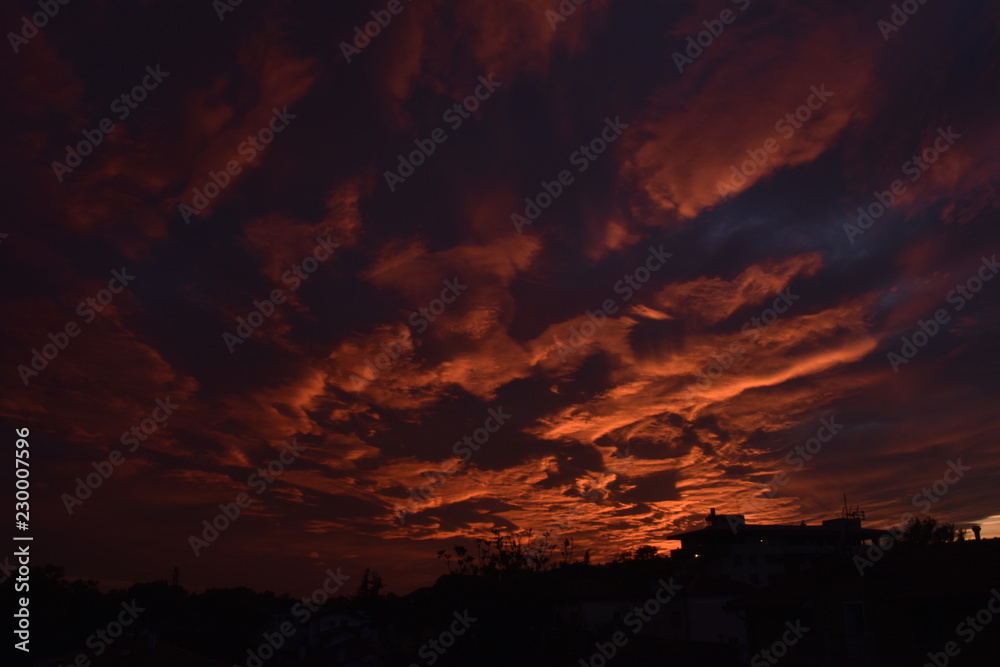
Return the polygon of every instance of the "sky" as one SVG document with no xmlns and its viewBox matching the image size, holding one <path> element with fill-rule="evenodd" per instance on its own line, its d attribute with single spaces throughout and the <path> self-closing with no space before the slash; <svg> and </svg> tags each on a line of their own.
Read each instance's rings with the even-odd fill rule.
<svg viewBox="0 0 1000 667">
<path fill-rule="evenodd" d="M 997 180 L 1000 167 L 1000 8 L 982 2 L 881 3 L 720 0 L 668 3 L 534 0 L 305 3 L 147 1 L 68 3 L 34 26 L 35 3 L 8 3 L 2 13 L 5 214 L 0 225 L 4 359 L 0 413 L 12 451 L 18 429 L 28 428 L 34 560 L 110 587 L 170 577 L 175 566 L 185 587 L 242 586 L 303 594 L 321 585 L 329 568 L 359 578 L 370 567 L 398 594 L 429 585 L 446 569 L 435 552 L 500 528 L 570 537 L 597 562 L 635 545 L 678 546 L 666 536 L 701 526 L 708 511 L 746 514 L 748 523 L 816 522 L 840 516 L 844 500 L 865 510 L 867 525 L 887 527 L 911 512 L 1000 535 L 998 371 Z"/>
</svg>

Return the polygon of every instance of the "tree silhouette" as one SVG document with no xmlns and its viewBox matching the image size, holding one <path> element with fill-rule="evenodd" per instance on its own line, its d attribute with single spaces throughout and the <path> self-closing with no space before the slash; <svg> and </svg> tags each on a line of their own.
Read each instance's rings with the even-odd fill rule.
<svg viewBox="0 0 1000 667">
<path fill-rule="evenodd" d="M 444 559 L 448 565 L 449 572 L 454 574 L 473 575 L 501 579 L 515 573 L 544 571 L 553 567 L 552 553 L 560 547 L 550 542 L 550 533 L 546 532 L 541 537 L 532 539 L 533 530 L 506 533 L 498 528 L 492 529 L 493 538 L 476 538 L 476 555 L 471 554 L 466 547 L 457 544 L 453 548 L 454 556 L 446 550 L 437 551 L 438 558 Z M 563 541 L 562 550 L 564 561 L 572 555 L 572 541 L 567 539 Z"/>
<path fill-rule="evenodd" d="M 355 594 L 351 599 L 356 602 L 365 603 L 380 599 L 380 592 L 384 586 L 381 578 L 378 573 L 366 568 L 363 573 L 357 590 Z"/>
<path fill-rule="evenodd" d="M 956 541 L 964 541 L 964 530 L 956 530 L 955 523 L 940 523 L 933 516 L 923 518 L 914 518 L 904 527 L 903 536 L 899 543 L 911 547 L 923 547 L 931 545 L 949 543 Z"/>
<path fill-rule="evenodd" d="M 637 548 L 629 548 L 622 551 L 615 557 L 614 562 L 622 563 L 634 561 L 651 561 L 657 558 L 658 547 L 650 545 L 644 545 Z"/>
</svg>

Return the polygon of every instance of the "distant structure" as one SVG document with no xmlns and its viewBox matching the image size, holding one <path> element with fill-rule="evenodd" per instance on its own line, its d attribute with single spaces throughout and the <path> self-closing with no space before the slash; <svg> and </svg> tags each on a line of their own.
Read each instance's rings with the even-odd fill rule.
<svg viewBox="0 0 1000 667">
<path fill-rule="evenodd" d="M 852 519 L 865 520 L 865 513 L 860 509 L 860 505 L 856 505 L 853 508 L 848 505 L 846 495 L 844 493 L 844 507 L 842 511 L 842 519 Z"/>
<path fill-rule="evenodd" d="M 861 555 L 884 531 L 862 527 L 863 512 L 858 507 L 850 508 L 846 503 L 841 518 L 824 520 L 821 525 L 748 525 L 743 514 L 717 514 L 714 507 L 706 518 L 707 527 L 670 535 L 668 539 L 680 540 L 683 548 L 672 551 L 671 556 L 688 568 L 719 579 L 735 581 L 759 587 L 774 583 L 784 576 L 809 569 L 831 554 Z"/>
</svg>

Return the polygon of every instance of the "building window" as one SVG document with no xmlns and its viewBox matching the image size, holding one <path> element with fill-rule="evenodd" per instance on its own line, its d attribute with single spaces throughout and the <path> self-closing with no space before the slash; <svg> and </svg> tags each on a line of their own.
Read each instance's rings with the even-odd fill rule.
<svg viewBox="0 0 1000 667">
<path fill-rule="evenodd" d="M 753 554 L 748 556 L 749 565 L 754 566 L 758 565 L 758 560 L 757 555 Z"/>
<path fill-rule="evenodd" d="M 754 586 L 755 585 L 759 584 L 759 576 L 756 574 L 752 574 L 751 577 L 751 582 Z"/>
<path fill-rule="evenodd" d="M 737 566 L 742 566 L 743 564 L 743 558 L 742 554 L 735 554 L 734 557 L 734 564 Z"/>
</svg>

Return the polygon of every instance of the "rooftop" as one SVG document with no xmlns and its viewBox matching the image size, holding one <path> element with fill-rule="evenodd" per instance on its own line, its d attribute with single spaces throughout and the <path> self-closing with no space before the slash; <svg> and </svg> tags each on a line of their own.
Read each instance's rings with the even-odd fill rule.
<svg viewBox="0 0 1000 667">
<path fill-rule="evenodd" d="M 825 520 L 821 525 L 793 524 L 746 524 L 744 514 L 716 514 L 714 508 L 706 518 L 709 525 L 702 528 L 675 533 L 666 538 L 678 540 L 692 536 L 730 533 L 734 534 L 767 535 L 796 535 L 835 534 L 845 530 L 856 536 L 873 539 L 884 533 L 884 530 L 861 527 L 861 520 L 857 518 L 841 518 Z"/>
</svg>

